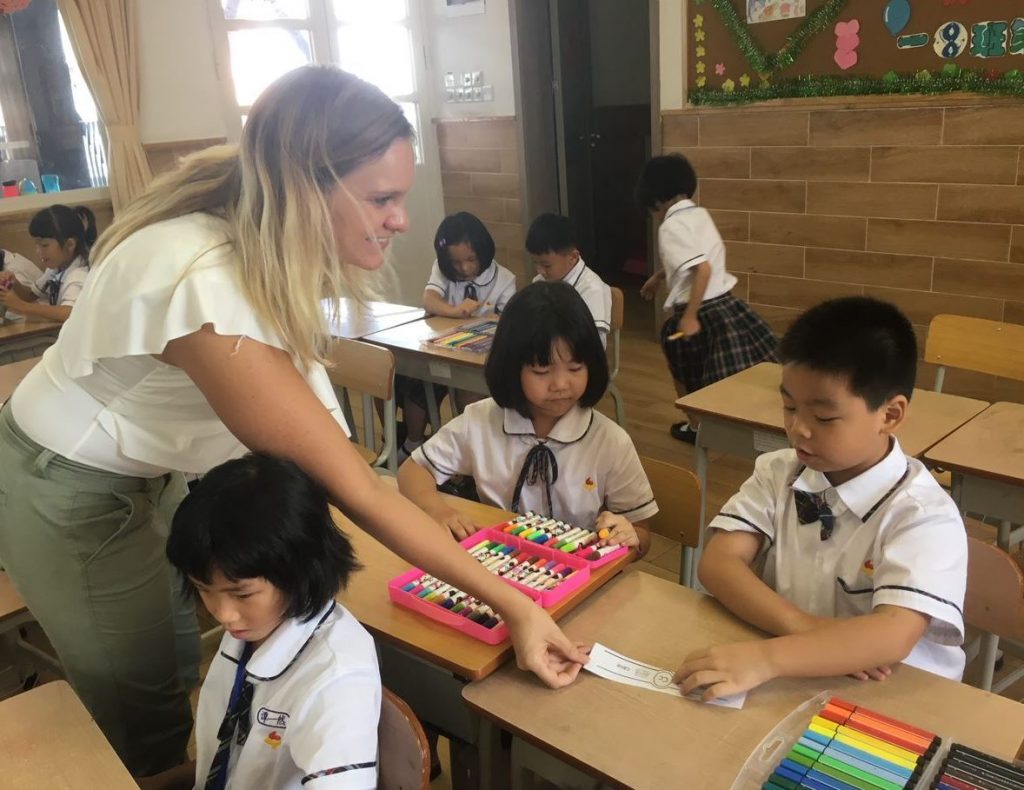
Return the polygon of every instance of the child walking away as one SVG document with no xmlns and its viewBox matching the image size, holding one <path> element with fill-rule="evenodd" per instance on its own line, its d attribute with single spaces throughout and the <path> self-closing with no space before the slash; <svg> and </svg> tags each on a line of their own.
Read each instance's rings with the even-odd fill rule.
<svg viewBox="0 0 1024 790">
<path fill-rule="evenodd" d="M 680 154 L 653 157 L 647 163 L 636 185 L 636 197 L 642 209 L 647 210 L 660 225 L 658 231 L 659 254 L 663 268 L 647 280 L 640 292 L 645 299 L 652 299 L 662 282 L 667 284 L 668 294 L 664 309 L 673 311 L 661 329 L 661 342 L 679 396 L 692 392 L 761 362 L 776 360 L 777 340 L 766 322 L 745 303 L 730 293 L 738 280 L 726 270 L 724 243 L 708 211 L 692 201 L 697 185 L 697 176 L 691 164 Z M 672 437 L 692 443 L 697 435 L 685 421 L 671 426 Z"/>
<path fill-rule="evenodd" d="M 0 305 L 23 315 L 49 321 L 64 322 L 70 315 L 71 309 L 83 289 L 89 270 L 89 251 L 97 237 L 95 218 L 91 210 L 83 206 L 73 208 L 63 205 L 55 205 L 36 213 L 29 225 L 29 233 L 35 240 L 40 262 L 45 269 L 34 282 L 26 283 L 16 270 L 8 270 L 6 264 L 0 275 Z"/>
<path fill-rule="evenodd" d="M 325 492 L 293 463 L 254 453 L 215 468 L 202 479 L 177 510 L 167 544 L 167 557 L 226 631 L 202 687 L 197 710 L 195 787 L 237 789 L 263 787 L 280 790 L 318 787 L 375 788 L 377 777 L 377 730 L 381 699 L 381 687 L 373 638 L 334 597 L 358 566 L 349 540 L 333 524 Z"/>
<path fill-rule="evenodd" d="M 436 487 L 455 475 L 472 475 L 482 501 L 520 514 L 531 511 L 556 518 L 578 527 L 609 530 L 608 543 L 630 545 L 643 555 L 650 542 L 644 521 L 659 511 L 630 436 L 617 423 L 593 409 L 609 384 L 607 361 L 592 315 L 579 294 L 566 283 L 535 282 L 523 289 L 510 301 L 499 322 L 484 374 L 492 397 L 472 404 L 458 417 L 445 425 L 404 463 L 398 474 L 399 490 L 461 540 L 481 527 L 456 511 L 438 494 Z"/>
<path fill-rule="evenodd" d="M 447 216 L 440 224 L 434 238 L 435 259 L 423 296 L 423 307 L 429 314 L 455 318 L 467 318 L 500 313 L 516 290 L 516 280 L 512 272 L 494 260 L 495 242 L 481 220 L 471 213 L 460 212 Z M 403 376 L 396 376 L 396 399 L 403 409 L 406 437 L 399 451 L 399 464 L 424 442 L 427 419 L 427 405 L 423 382 Z M 426 385 L 434 387 L 436 401 L 439 405 L 447 394 L 447 387 L 439 385 Z M 460 391 L 459 398 L 462 406 L 479 398 Z"/>
</svg>

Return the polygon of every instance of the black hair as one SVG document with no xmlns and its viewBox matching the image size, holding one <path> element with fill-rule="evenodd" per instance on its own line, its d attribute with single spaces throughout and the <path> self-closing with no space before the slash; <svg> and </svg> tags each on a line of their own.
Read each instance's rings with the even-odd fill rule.
<svg viewBox="0 0 1024 790">
<path fill-rule="evenodd" d="M 645 165 L 637 181 L 635 188 L 635 199 L 641 209 L 647 211 L 657 209 L 659 205 L 680 195 L 691 199 L 696 192 L 698 180 L 696 172 L 690 162 L 679 153 L 652 157 Z"/>
<path fill-rule="evenodd" d="M 447 279 L 454 281 L 460 280 L 460 276 L 451 263 L 448 248 L 455 244 L 468 243 L 476 255 L 479 262 L 481 274 L 492 265 L 495 253 L 495 243 L 491 235 L 481 220 L 469 212 L 459 212 L 445 217 L 439 225 L 434 240 L 434 247 L 440 270 Z"/>
<path fill-rule="evenodd" d="M 577 241 L 572 222 L 569 218 L 558 214 L 546 213 L 538 216 L 530 225 L 525 242 L 525 246 L 528 252 L 534 255 L 541 255 L 553 252 L 563 254 L 577 248 Z"/>
<path fill-rule="evenodd" d="M 593 407 L 604 394 L 610 381 L 606 354 L 589 308 L 574 288 L 563 282 L 538 281 L 530 284 L 515 294 L 509 301 L 500 317 L 485 369 L 485 378 L 491 395 L 499 406 L 513 409 L 526 418 L 530 418 L 529 405 L 522 387 L 521 370 L 528 365 L 547 365 L 551 363 L 551 346 L 557 339 L 565 340 L 574 359 L 584 364 L 588 372 L 588 384 L 578 403 L 585 407 Z"/>
<path fill-rule="evenodd" d="M 28 229 L 30 236 L 36 239 L 55 239 L 62 247 L 68 239 L 75 239 L 75 256 L 81 256 L 87 263 L 89 251 L 97 239 L 96 221 L 93 212 L 85 206 L 70 207 L 66 205 L 57 204 L 41 210 L 32 217 Z"/>
<path fill-rule="evenodd" d="M 865 401 L 870 410 L 876 410 L 892 397 L 901 394 L 910 399 L 915 385 L 917 358 L 917 342 L 911 323 L 897 307 L 889 303 L 867 297 L 855 296 L 826 301 L 808 310 L 798 317 L 782 338 L 779 349 L 783 363 L 799 364 L 820 372 L 847 377 L 850 391 Z"/>
<path fill-rule="evenodd" d="M 185 578 L 208 584 L 215 568 L 231 581 L 262 577 L 279 589 L 287 601 L 285 616 L 308 621 L 327 605 L 347 583 L 350 573 L 359 568 L 351 543 L 332 521 L 326 492 L 294 463 L 258 452 L 224 463 L 210 471 L 185 498 L 175 514 L 165 550 L 169 561 Z M 194 585 L 188 583 L 185 590 L 195 595 Z"/>
</svg>

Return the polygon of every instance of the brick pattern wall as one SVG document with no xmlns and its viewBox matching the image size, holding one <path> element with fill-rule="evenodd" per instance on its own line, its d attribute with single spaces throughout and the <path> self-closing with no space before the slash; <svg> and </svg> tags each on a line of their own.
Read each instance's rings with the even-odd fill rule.
<svg viewBox="0 0 1024 790">
<path fill-rule="evenodd" d="M 514 273 L 522 286 L 532 278 L 532 272 L 528 272 L 524 249 L 525 229 L 523 224 L 519 164 L 519 143 L 515 117 L 459 120 L 436 120 L 440 158 L 445 214 L 466 210 L 480 217 L 496 241 L 496 260 Z"/>
<path fill-rule="evenodd" d="M 698 201 L 710 210 L 728 247 L 727 267 L 740 279 L 737 291 L 781 332 L 799 311 L 829 297 L 862 293 L 892 301 L 907 313 L 917 329 L 922 351 L 929 321 L 938 313 L 953 313 L 1024 324 L 1024 104 L 944 97 L 928 99 L 897 99 L 729 108 L 697 108 L 662 114 L 663 148 L 688 156 L 699 173 Z M 946 390 L 991 400 L 1024 400 L 1024 386 L 989 376 L 950 372 Z M 918 384 L 932 387 L 934 370 L 922 364 Z"/>
</svg>

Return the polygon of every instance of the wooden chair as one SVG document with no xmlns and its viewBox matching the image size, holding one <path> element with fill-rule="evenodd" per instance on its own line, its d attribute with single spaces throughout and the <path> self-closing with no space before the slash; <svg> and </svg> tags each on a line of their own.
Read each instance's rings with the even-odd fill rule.
<svg viewBox="0 0 1024 790">
<path fill-rule="evenodd" d="M 379 769 L 378 790 L 424 790 L 429 787 L 430 753 L 427 738 L 419 721 L 406 702 L 388 689 L 384 687 L 378 733 Z"/>
<path fill-rule="evenodd" d="M 699 545 L 700 525 L 700 483 L 692 471 L 655 459 L 641 457 L 641 462 L 650 483 L 660 511 L 648 521 L 652 532 L 682 543 L 679 577 L 679 583 L 691 585 L 693 572 L 693 549 Z"/>
<path fill-rule="evenodd" d="M 947 367 L 951 367 L 1024 381 L 1024 355 L 1019 354 L 1024 345 L 1024 326 L 956 315 L 941 314 L 934 317 L 930 323 L 923 360 L 938 366 L 934 389 L 941 393 Z"/>
<path fill-rule="evenodd" d="M 392 473 L 397 473 L 397 451 L 394 388 L 395 358 L 390 350 L 367 343 L 349 339 L 336 339 L 331 350 L 332 366 L 327 369 L 329 377 L 339 395 L 339 399 L 346 398 L 349 390 L 362 394 L 363 444 L 372 451 L 375 446 L 374 413 L 374 398 L 383 401 L 383 445 L 380 451 L 371 461 L 371 466 L 388 469 Z"/>
<path fill-rule="evenodd" d="M 611 314 L 611 329 L 609 339 L 609 348 L 611 352 L 608 393 L 613 399 L 615 407 L 615 419 L 620 426 L 625 427 L 625 417 L 624 398 L 614 382 L 619 372 L 621 349 L 621 330 L 624 324 L 624 295 L 621 289 L 614 287 L 610 287 L 612 303 Z"/>
<path fill-rule="evenodd" d="M 968 647 L 968 656 L 975 651 L 975 644 L 980 640 L 981 672 L 979 688 L 999 693 L 1020 678 L 1024 670 L 1018 670 L 993 686 L 993 677 L 999 640 L 1003 638 L 1019 642 L 1024 641 L 1024 573 L 1016 561 L 1003 550 L 988 541 L 968 536 L 968 572 L 964 611 L 964 619 L 967 624 L 983 632 L 976 642 Z"/>
</svg>

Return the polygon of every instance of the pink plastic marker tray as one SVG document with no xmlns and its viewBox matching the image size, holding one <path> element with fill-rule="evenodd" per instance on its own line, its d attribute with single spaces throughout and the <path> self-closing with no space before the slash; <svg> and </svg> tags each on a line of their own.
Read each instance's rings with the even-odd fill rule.
<svg viewBox="0 0 1024 790">
<path fill-rule="evenodd" d="M 582 553 L 578 552 L 571 554 L 559 551 L 557 553 L 561 556 L 571 556 L 583 560 L 591 569 L 595 569 L 614 561 L 628 553 L 629 549 L 625 546 L 620 546 L 617 550 L 610 552 L 599 559 L 593 561 L 585 559 L 586 555 L 593 549 L 589 546 L 583 548 Z M 491 528 L 500 532 L 512 522 L 504 522 Z"/>
<path fill-rule="evenodd" d="M 519 551 L 528 551 L 530 556 L 557 562 L 573 568 L 573 572 L 556 586 L 548 590 L 538 590 L 506 578 L 501 579 L 516 588 L 545 608 L 549 608 L 586 583 L 590 577 L 589 563 L 581 558 L 532 543 L 504 533 L 489 527 L 459 542 L 467 551 L 484 541 L 500 542 Z M 427 574 L 418 568 L 414 568 L 389 581 L 388 586 L 389 597 L 396 603 L 489 644 L 498 644 L 508 637 L 507 626 L 503 621 L 488 629 L 438 604 L 427 601 L 401 588 Z"/>
</svg>

